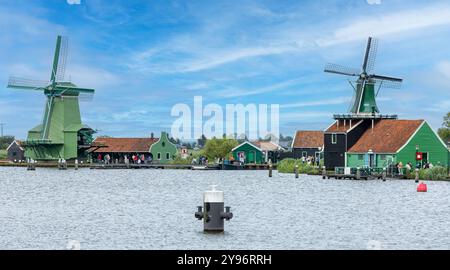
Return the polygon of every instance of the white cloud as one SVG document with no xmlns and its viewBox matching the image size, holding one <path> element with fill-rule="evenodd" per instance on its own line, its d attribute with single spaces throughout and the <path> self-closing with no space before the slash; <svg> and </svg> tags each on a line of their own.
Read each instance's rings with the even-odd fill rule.
<svg viewBox="0 0 450 270">
<path fill-rule="evenodd" d="M 81 0 L 67 0 L 67 3 L 70 5 L 80 5 L 81 4 Z"/>
<path fill-rule="evenodd" d="M 131 57 L 132 62 L 128 64 L 130 68 L 139 70 L 143 72 L 164 73 L 180 73 L 204 71 L 218 67 L 222 65 L 252 58 L 275 55 L 290 54 L 313 48 L 336 45 L 349 42 L 364 40 L 370 35 L 379 37 L 392 34 L 409 33 L 420 36 L 420 29 L 450 24 L 450 6 L 440 5 L 434 5 L 427 8 L 418 8 L 378 15 L 372 15 L 368 20 L 366 16 L 350 20 L 341 27 L 335 28 L 336 22 L 331 20 L 319 26 L 321 30 L 315 29 L 299 29 L 297 25 L 289 27 L 277 28 L 270 28 L 265 35 L 255 38 L 255 44 L 247 44 L 241 47 L 237 46 L 227 47 L 227 43 L 205 47 L 209 42 L 220 40 L 220 33 L 199 32 L 189 36 L 183 34 L 170 39 L 165 43 L 149 49 L 145 49 Z M 371 2 L 379 2 L 377 0 Z"/>
<path fill-rule="evenodd" d="M 120 77 L 108 71 L 103 69 L 90 67 L 86 66 L 76 65 L 71 65 L 66 72 L 66 79 L 70 80 L 75 84 L 80 87 L 95 88 L 102 88 L 110 86 L 116 86 L 122 82 Z"/>
<path fill-rule="evenodd" d="M 381 36 L 403 32 L 407 32 L 433 26 L 437 26 L 450 24 L 450 7 L 448 6 L 437 5 L 432 7 L 408 10 L 375 17 L 371 19 L 364 17 L 346 26 L 339 28 L 332 33 L 331 38 L 326 37 L 318 40 L 317 43 L 320 46 L 328 46 L 367 38 L 368 35 Z"/>
<path fill-rule="evenodd" d="M 328 99 L 312 101 L 308 101 L 295 103 L 287 104 L 280 105 L 281 108 L 296 108 L 314 106 L 337 105 L 335 104 L 339 104 L 348 103 L 352 100 L 348 97 L 338 97 L 336 98 Z"/>
<path fill-rule="evenodd" d="M 367 0 L 367 3 L 370 5 L 380 5 L 382 1 L 380 0 Z"/>
<path fill-rule="evenodd" d="M 286 88 L 302 83 L 304 80 L 303 78 L 299 78 L 297 79 L 293 79 L 281 82 L 254 90 L 238 89 L 227 89 L 223 91 L 218 92 L 217 94 L 218 96 L 230 98 L 231 97 L 239 97 L 253 95 L 261 94 L 270 92 Z"/>
</svg>

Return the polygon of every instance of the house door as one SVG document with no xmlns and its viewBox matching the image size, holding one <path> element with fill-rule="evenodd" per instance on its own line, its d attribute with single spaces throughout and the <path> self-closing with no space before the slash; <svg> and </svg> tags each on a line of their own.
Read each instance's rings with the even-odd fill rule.
<svg viewBox="0 0 450 270">
<path fill-rule="evenodd" d="M 376 164 L 375 163 L 375 155 L 373 154 L 369 154 L 369 167 L 373 168 L 373 166 L 374 168 Z"/>
<path fill-rule="evenodd" d="M 249 151 L 248 162 L 249 163 L 256 163 L 255 160 L 255 151 Z"/>
<path fill-rule="evenodd" d="M 428 154 L 427 152 L 423 152 L 422 155 L 422 166 L 427 163 L 428 163 Z"/>
</svg>

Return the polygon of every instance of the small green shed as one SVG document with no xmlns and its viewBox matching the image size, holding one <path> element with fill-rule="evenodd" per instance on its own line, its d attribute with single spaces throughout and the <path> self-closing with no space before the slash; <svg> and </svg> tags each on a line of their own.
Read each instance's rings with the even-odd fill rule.
<svg viewBox="0 0 450 270">
<path fill-rule="evenodd" d="M 244 142 L 232 149 L 233 157 L 235 161 L 239 161 L 243 160 L 245 164 L 261 164 L 263 161 L 263 152 L 260 148 L 249 142 Z"/>
<path fill-rule="evenodd" d="M 160 137 L 158 141 L 152 144 L 150 148 L 150 151 L 153 157 L 153 161 L 157 163 L 163 163 L 161 164 L 167 163 L 173 160 L 174 159 L 177 152 L 177 148 L 176 145 L 171 142 L 170 141 L 167 133 L 166 132 L 162 132 Z"/>
</svg>

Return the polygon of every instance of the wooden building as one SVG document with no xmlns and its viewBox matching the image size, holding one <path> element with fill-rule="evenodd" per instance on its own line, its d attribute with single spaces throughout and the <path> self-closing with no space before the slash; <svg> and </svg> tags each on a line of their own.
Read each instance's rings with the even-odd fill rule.
<svg viewBox="0 0 450 270">
<path fill-rule="evenodd" d="M 436 134 L 425 120 L 405 120 L 383 119 L 376 122 L 373 128 L 369 127 L 356 142 L 346 153 L 346 166 L 351 167 L 374 167 L 383 168 L 401 162 L 405 165 L 409 162 L 414 166 L 418 163 L 422 164 L 429 163 L 436 165 L 448 166 L 449 162 L 449 152 L 445 144 L 440 137 Z M 416 153 L 421 152 L 421 160 L 416 160 Z"/>
<path fill-rule="evenodd" d="M 369 127 L 371 123 L 371 119 L 347 119 L 343 117 L 337 117 L 336 121 L 324 131 L 324 164 L 327 169 L 332 170 L 336 167 L 344 167 L 346 163 L 346 153 L 359 139 L 362 135 Z"/>
<path fill-rule="evenodd" d="M 234 160 L 238 162 L 242 160 L 244 161 L 244 164 L 262 164 L 264 159 L 263 158 L 263 153 L 262 149 L 261 149 L 255 145 L 247 141 L 245 142 L 244 142 L 232 149 L 233 156 Z"/>
<path fill-rule="evenodd" d="M 163 164 L 168 163 L 174 159 L 176 155 L 177 151 L 177 149 L 176 145 L 171 142 L 170 141 L 167 133 L 166 132 L 162 132 L 160 137 L 155 143 L 151 145 L 150 150 L 151 154 L 153 155 L 154 161 L 155 163 L 159 163 Z"/>
<path fill-rule="evenodd" d="M 256 146 L 263 152 L 263 162 L 268 164 L 269 160 L 273 163 L 277 163 L 279 159 L 279 156 L 280 152 L 284 151 L 284 148 L 278 144 L 274 142 L 270 141 L 257 141 L 252 144 Z"/>
<path fill-rule="evenodd" d="M 292 146 L 293 158 L 298 159 L 305 157 L 305 158 L 310 157 L 314 157 L 316 161 L 321 159 L 324 147 L 324 131 L 312 131 L 300 130 L 296 132 L 296 133 L 292 142 Z"/>
<path fill-rule="evenodd" d="M 101 137 L 97 137 L 92 144 L 92 148 L 88 151 L 94 161 L 104 160 L 105 155 L 109 155 L 111 159 L 110 162 L 112 163 L 116 162 L 123 163 L 126 156 L 132 163 L 131 159 L 133 155 L 141 157 L 143 156 L 145 162 L 152 161 L 153 157 L 150 151 L 151 146 L 159 139 L 155 138 L 123 138 Z"/>
<path fill-rule="evenodd" d="M 7 158 L 9 161 L 16 162 L 25 161 L 25 151 L 21 144 L 21 141 L 17 140 L 14 140 L 8 147 L 6 150 L 7 150 Z"/>
</svg>

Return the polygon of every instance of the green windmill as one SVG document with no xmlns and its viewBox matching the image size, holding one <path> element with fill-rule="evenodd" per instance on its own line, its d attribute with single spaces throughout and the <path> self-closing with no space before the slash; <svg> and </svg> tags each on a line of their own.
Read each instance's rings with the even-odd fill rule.
<svg viewBox="0 0 450 270">
<path fill-rule="evenodd" d="M 25 148 L 25 157 L 37 160 L 56 160 L 62 158 L 67 160 L 81 157 L 92 141 L 93 130 L 87 126 L 82 124 L 80 115 L 79 102 L 80 95 L 92 95 L 95 90 L 86 88 L 80 88 L 68 81 L 64 81 L 64 76 L 67 58 L 68 46 L 68 41 L 67 37 L 58 36 L 57 39 L 50 81 L 42 81 L 32 80 L 15 77 L 10 77 L 8 84 L 8 88 L 44 91 L 43 92 L 47 98 L 44 111 L 42 123 L 32 129 L 28 133 L 28 138 L 23 144 Z"/>
<path fill-rule="evenodd" d="M 351 104 L 350 112 L 355 115 L 379 114 L 379 110 L 375 100 L 382 86 L 390 88 L 400 88 L 402 81 L 402 79 L 391 77 L 372 74 L 376 56 L 378 43 L 376 39 L 369 37 L 361 70 L 350 68 L 344 66 L 333 64 L 327 64 L 324 71 L 327 72 L 349 76 L 358 77 L 356 83 L 356 87 L 350 82 L 354 90 L 354 95 Z"/>
</svg>

